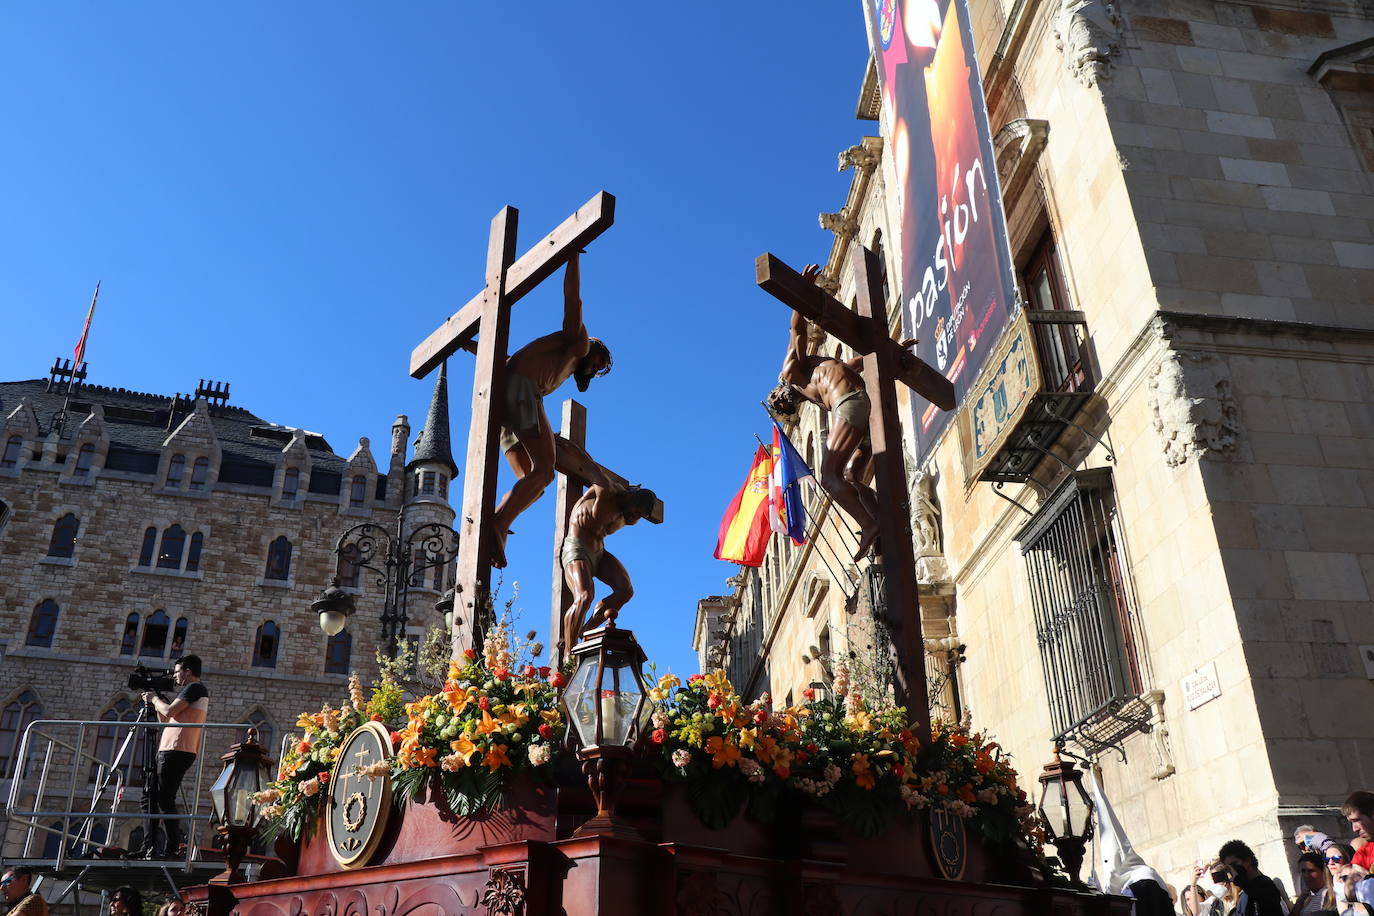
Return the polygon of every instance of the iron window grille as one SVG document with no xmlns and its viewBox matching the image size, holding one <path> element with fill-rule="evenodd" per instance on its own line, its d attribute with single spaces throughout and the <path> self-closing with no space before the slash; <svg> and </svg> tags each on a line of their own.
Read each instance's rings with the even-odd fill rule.
<svg viewBox="0 0 1374 916">
<path fill-rule="evenodd" d="M 1056 740 L 1074 739 L 1095 750 L 1114 745 L 1132 731 L 1148 730 L 1148 715 L 1141 716 L 1139 696 L 1144 688 L 1137 605 L 1120 529 L 1110 468 L 1074 472 L 1017 535 L 1029 578 L 1039 647 Z"/>
</svg>

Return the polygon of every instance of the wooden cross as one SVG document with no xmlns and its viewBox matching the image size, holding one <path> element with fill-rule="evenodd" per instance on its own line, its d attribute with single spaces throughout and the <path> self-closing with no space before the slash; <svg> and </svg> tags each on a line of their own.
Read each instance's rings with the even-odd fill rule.
<svg viewBox="0 0 1374 916">
<path fill-rule="evenodd" d="M 863 356 L 863 376 L 871 404 L 869 431 L 872 442 L 885 599 L 882 613 L 891 638 L 890 659 L 894 673 L 895 702 L 905 708 L 919 740 L 928 742 L 930 733 L 925 661 L 907 485 L 894 381 L 902 382 L 936 406 L 949 411 L 956 405 L 953 384 L 890 338 L 881 288 L 881 269 L 876 254 L 854 243 L 851 256 L 857 289 L 857 309 L 852 311 L 774 256 L 766 253 L 756 259 L 756 277 L 759 286 Z"/>
<path fill-rule="evenodd" d="M 460 536 L 455 603 L 453 642 L 455 657 L 466 645 L 481 651 L 481 623 L 490 591 L 492 525 L 495 507 L 497 478 L 502 456 L 499 449 L 500 418 L 508 344 L 511 307 L 613 224 L 615 198 L 602 190 L 522 256 L 515 258 L 518 211 L 507 205 L 492 219 L 484 288 L 413 350 L 410 362 L 411 377 L 422 378 L 460 348 L 476 353 L 476 359 L 462 507 L 456 526 Z M 457 631 L 467 625 L 466 644 Z"/>
<path fill-rule="evenodd" d="M 565 646 L 564 617 L 574 598 L 565 581 L 561 559 L 561 547 L 568 532 L 572 509 L 594 479 L 593 466 L 614 483 L 627 486 L 626 479 L 595 462 L 586 451 L 586 407 L 571 398 L 563 401 L 560 432 L 556 438 L 557 470 L 551 614 L 549 645 L 551 664 L 555 667 L 560 664 L 570 646 Z M 654 524 L 661 524 L 664 518 L 664 506 L 660 498 L 646 520 Z"/>
</svg>

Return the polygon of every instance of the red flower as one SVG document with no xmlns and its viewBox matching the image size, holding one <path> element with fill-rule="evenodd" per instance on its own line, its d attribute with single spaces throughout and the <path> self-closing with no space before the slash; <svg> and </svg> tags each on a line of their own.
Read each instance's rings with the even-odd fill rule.
<svg viewBox="0 0 1374 916">
<path fill-rule="evenodd" d="M 471 660 L 475 660 L 477 656 L 477 652 L 473 649 L 469 648 L 464 650 L 464 655 L 467 659 Z"/>
<path fill-rule="evenodd" d="M 804 762 L 809 759 L 810 755 L 807 751 L 800 749 L 795 753 L 796 760 L 800 763 Z"/>
<path fill-rule="evenodd" d="M 402 739 L 401 733 L 394 731 L 390 732 L 390 737 L 393 745 L 399 744 Z"/>
<path fill-rule="evenodd" d="M 755 714 L 754 719 L 756 723 L 763 723 L 767 721 L 769 715 L 763 710 L 758 710 Z"/>
<path fill-rule="evenodd" d="M 807 688 L 802 691 L 803 698 L 807 701 L 814 701 L 816 698 L 816 691 L 812 688 Z"/>
<path fill-rule="evenodd" d="M 688 679 L 688 683 L 690 684 L 700 680 L 704 679 L 705 675 L 700 673 L 691 675 Z"/>
<path fill-rule="evenodd" d="M 561 671 L 554 671 L 549 678 L 549 683 L 556 688 L 563 688 L 566 684 L 566 679 Z"/>
<path fill-rule="evenodd" d="M 478 704 L 479 708 L 485 711 L 490 709 L 490 702 L 489 697 L 485 696 L 479 697 Z"/>
<path fill-rule="evenodd" d="M 661 728 L 653 731 L 650 739 L 656 744 L 661 744 L 666 740 L 667 736 L 666 730 Z"/>
<path fill-rule="evenodd" d="M 372 714 L 370 717 L 370 721 L 378 722 L 382 722 L 382 716 L 379 714 Z"/>
<path fill-rule="evenodd" d="M 548 678 L 551 670 L 550 666 L 542 666 L 537 669 L 538 675 L 541 678 Z"/>
<path fill-rule="evenodd" d="M 537 669 L 532 665 L 527 665 L 523 672 L 523 676 L 527 678 L 534 678 L 537 674 Z"/>
<path fill-rule="evenodd" d="M 538 732 L 541 737 L 547 740 L 551 739 L 553 732 L 553 728 L 546 723 L 539 725 Z"/>
<path fill-rule="evenodd" d="M 710 709 L 716 709 L 723 703 L 721 698 L 717 693 L 712 693 L 708 698 L 707 704 Z"/>
<path fill-rule="evenodd" d="M 909 740 L 912 738 L 912 734 L 909 729 L 904 729 L 898 735 L 899 740 L 904 742 Z"/>
<path fill-rule="evenodd" d="M 492 670 L 493 676 L 498 680 L 503 681 L 509 679 L 510 675 L 509 669 L 504 667 L 498 667 Z"/>
<path fill-rule="evenodd" d="M 905 767 L 900 763 L 895 763 L 892 768 L 892 773 L 900 779 L 905 774 Z"/>
<path fill-rule="evenodd" d="M 329 780 L 329 772 L 321 772 L 318 777 L 320 783 L 323 784 L 327 783 Z"/>
<path fill-rule="evenodd" d="M 297 747 L 297 752 L 301 754 L 309 753 L 311 747 L 309 742 L 305 741 L 300 741 Z"/>
<path fill-rule="evenodd" d="M 818 752 L 818 746 L 813 742 L 811 742 L 806 745 L 806 749 L 809 753 L 814 754 Z"/>
</svg>

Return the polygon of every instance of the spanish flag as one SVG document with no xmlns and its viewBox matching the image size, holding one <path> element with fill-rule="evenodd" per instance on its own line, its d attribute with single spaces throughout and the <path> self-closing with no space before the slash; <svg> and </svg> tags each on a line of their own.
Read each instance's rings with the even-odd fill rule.
<svg viewBox="0 0 1374 916">
<path fill-rule="evenodd" d="M 769 484 L 774 460 L 768 449 L 761 444 L 757 450 L 747 479 L 729 506 L 722 520 L 714 556 L 719 559 L 753 567 L 761 566 L 771 531 L 768 508 Z"/>
</svg>

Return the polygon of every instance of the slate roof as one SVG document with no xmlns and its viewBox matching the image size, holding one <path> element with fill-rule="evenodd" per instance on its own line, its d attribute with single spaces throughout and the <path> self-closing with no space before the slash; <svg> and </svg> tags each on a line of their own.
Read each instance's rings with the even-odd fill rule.
<svg viewBox="0 0 1374 916">
<path fill-rule="evenodd" d="M 195 403 L 183 398 L 170 430 L 168 420 L 174 401 L 173 397 L 96 385 L 81 385 L 74 394 L 65 427 L 69 436 L 91 411 L 91 405 L 99 403 L 105 411 L 104 422 L 113 446 L 154 455 L 160 454 L 163 441 L 186 419 Z M 230 404 L 210 407 L 210 414 L 225 462 L 275 465 L 291 437 L 292 428 L 271 423 L 244 408 Z M 0 383 L 0 419 L 10 414 L 25 396 L 29 399 L 37 415 L 41 431 L 46 432 L 64 400 L 65 383 L 54 384 L 50 393 L 48 379 L 34 379 Z M 315 469 L 343 473 L 347 460 L 335 454 L 326 440 L 317 434 L 307 434 L 305 442 Z"/>
<path fill-rule="evenodd" d="M 451 471 L 453 476 L 457 476 L 459 470 L 452 456 L 445 361 L 441 366 L 423 429 L 416 443 L 413 455 L 407 467 L 426 461 L 445 464 Z"/>
</svg>

